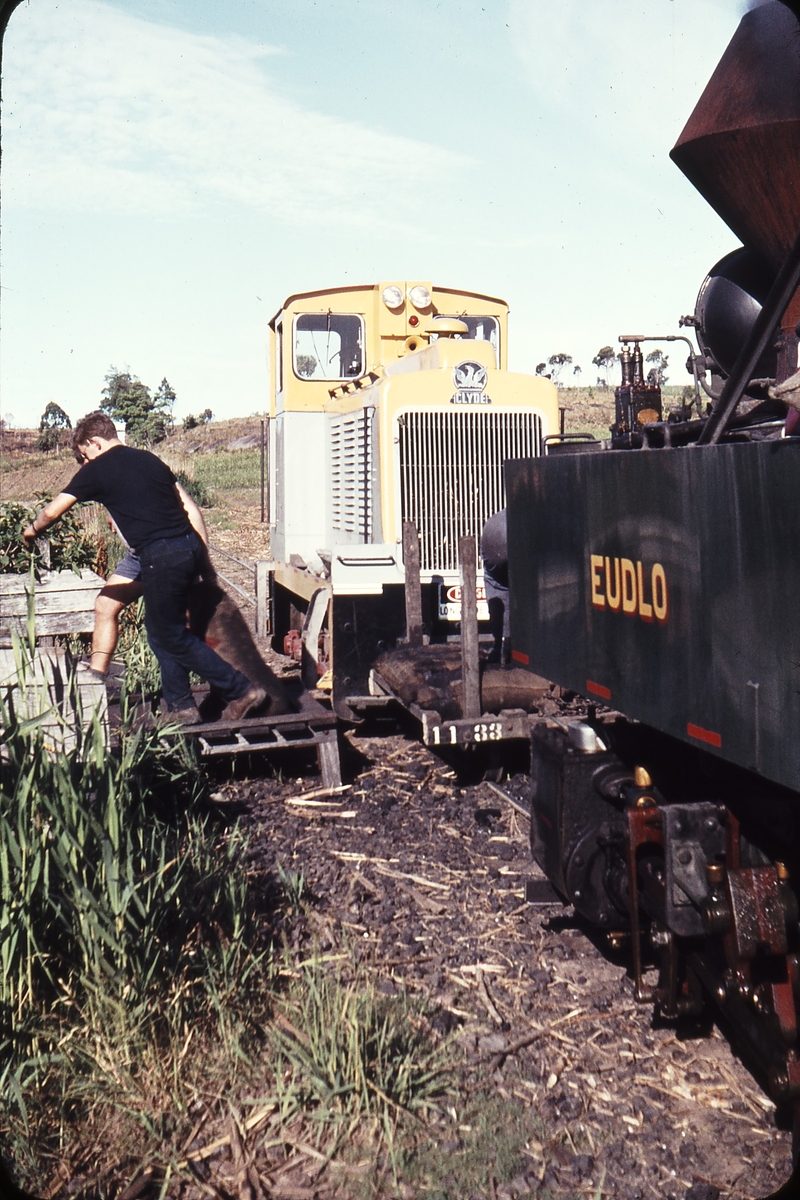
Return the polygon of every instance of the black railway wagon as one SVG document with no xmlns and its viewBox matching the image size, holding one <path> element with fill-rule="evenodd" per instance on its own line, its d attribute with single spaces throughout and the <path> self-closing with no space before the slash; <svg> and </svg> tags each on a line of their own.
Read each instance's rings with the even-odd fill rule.
<svg viewBox="0 0 800 1200">
<path fill-rule="evenodd" d="M 710 1001 L 718 1005 L 771 1097 L 794 1114 L 795 1162 L 800 1143 L 800 436 L 800 27 L 795 5 L 772 2 L 747 12 L 673 151 L 673 158 L 744 244 L 709 272 L 692 319 L 701 349 L 689 364 L 711 399 L 661 417 L 660 404 L 631 405 L 632 388 L 643 382 L 627 348 L 645 339 L 626 335 L 615 423 L 607 443 L 560 444 L 547 458 L 506 463 L 512 657 L 519 663 L 592 701 L 585 720 L 541 720 L 531 739 L 531 839 L 534 855 L 564 899 L 617 943 L 629 939 L 636 996 L 672 1019 L 701 1013 Z M 800 1195 L 798 1165 L 781 1196 Z M 649 955 L 658 967 L 657 981 L 648 973 Z"/>
<path fill-rule="evenodd" d="M 610 451 L 507 463 L 514 659 L 557 682 L 681 740 L 793 789 L 800 789 L 800 439 L 791 439 L 668 450 Z"/>
</svg>

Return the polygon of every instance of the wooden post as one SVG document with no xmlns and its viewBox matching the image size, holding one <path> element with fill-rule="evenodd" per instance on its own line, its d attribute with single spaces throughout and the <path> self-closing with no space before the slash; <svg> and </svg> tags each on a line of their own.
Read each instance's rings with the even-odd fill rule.
<svg viewBox="0 0 800 1200">
<path fill-rule="evenodd" d="M 422 613 L 422 600 L 420 576 L 420 545 L 417 529 L 413 522 L 403 521 L 403 556 L 405 571 L 406 639 L 408 647 L 421 647 L 423 643 L 424 628 Z"/>
<path fill-rule="evenodd" d="M 260 560 L 255 565 L 255 586 L 256 616 L 255 627 L 256 637 L 265 638 L 269 631 L 269 569 L 272 564 L 268 561 Z"/>
<path fill-rule="evenodd" d="M 265 520 L 265 424 L 265 420 L 262 419 L 260 423 L 261 428 L 260 447 L 260 478 L 261 500 L 261 514 L 260 519 L 263 524 Z"/>
<path fill-rule="evenodd" d="M 461 574 L 461 633 L 463 712 L 465 718 L 478 719 L 481 715 L 480 677 L 477 609 L 477 557 L 475 537 L 469 536 L 459 538 L 459 555 Z"/>
</svg>

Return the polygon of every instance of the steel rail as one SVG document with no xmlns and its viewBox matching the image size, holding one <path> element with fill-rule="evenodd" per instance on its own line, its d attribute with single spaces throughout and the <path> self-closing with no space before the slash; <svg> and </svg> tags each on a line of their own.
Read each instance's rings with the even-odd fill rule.
<svg viewBox="0 0 800 1200">
<path fill-rule="evenodd" d="M 210 542 L 209 543 L 209 549 L 216 553 L 220 554 L 248 570 L 253 570 L 255 566 L 255 563 L 245 561 L 240 559 L 218 546 Z"/>
</svg>

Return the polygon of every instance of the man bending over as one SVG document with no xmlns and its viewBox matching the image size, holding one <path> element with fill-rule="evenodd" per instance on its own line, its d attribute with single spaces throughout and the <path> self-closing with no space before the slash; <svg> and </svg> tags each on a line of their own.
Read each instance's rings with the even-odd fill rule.
<svg viewBox="0 0 800 1200">
<path fill-rule="evenodd" d="M 119 638 L 119 619 L 124 608 L 142 596 L 141 575 L 141 566 L 135 553 L 128 547 L 95 600 L 95 621 L 89 666 L 92 672 L 100 676 L 106 676 Z M 192 527 L 207 548 L 208 535 L 201 509 L 180 484 L 176 482 L 175 486 Z M 209 579 L 213 573 L 209 562 L 203 578 Z M 109 517 L 109 527 L 119 535 L 119 531 Z M 85 461 L 81 452 L 76 450 L 75 455 L 79 462 Z"/>
<path fill-rule="evenodd" d="M 227 703 L 221 720 L 237 721 L 266 700 L 266 692 L 232 667 L 185 626 L 190 589 L 197 576 L 209 571 L 206 547 L 193 528 L 171 470 L 153 454 L 121 444 L 109 416 L 95 411 L 76 424 L 72 444 L 85 462 L 64 491 L 47 504 L 21 534 L 29 548 L 37 536 L 78 501 L 96 501 L 104 505 L 140 562 L 147 637 L 161 669 L 163 694 L 170 716 L 186 725 L 201 721 L 191 691 L 188 672 L 194 671 L 220 692 Z"/>
</svg>

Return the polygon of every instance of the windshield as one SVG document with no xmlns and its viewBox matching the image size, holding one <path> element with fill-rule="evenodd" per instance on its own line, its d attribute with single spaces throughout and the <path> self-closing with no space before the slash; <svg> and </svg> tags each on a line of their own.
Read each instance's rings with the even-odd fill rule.
<svg viewBox="0 0 800 1200">
<path fill-rule="evenodd" d="M 437 315 L 459 320 L 465 323 L 470 331 L 466 334 L 458 334 L 454 335 L 456 339 L 489 341 L 492 345 L 499 362 L 499 322 L 497 318 L 492 316 L 472 316 L 461 314 L 442 314 Z M 439 336 L 433 333 L 429 336 L 432 343 Z"/>
<path fill-rule="evenodd" d="M 358 377 L 364 373 L 364 326 L 362 316 L 348 314 L 315 313 L 311 314 L 300 314 L 295 318 L 293 354 L 295 373 L 300 379 L 333 381 Z"/>
</svg>

